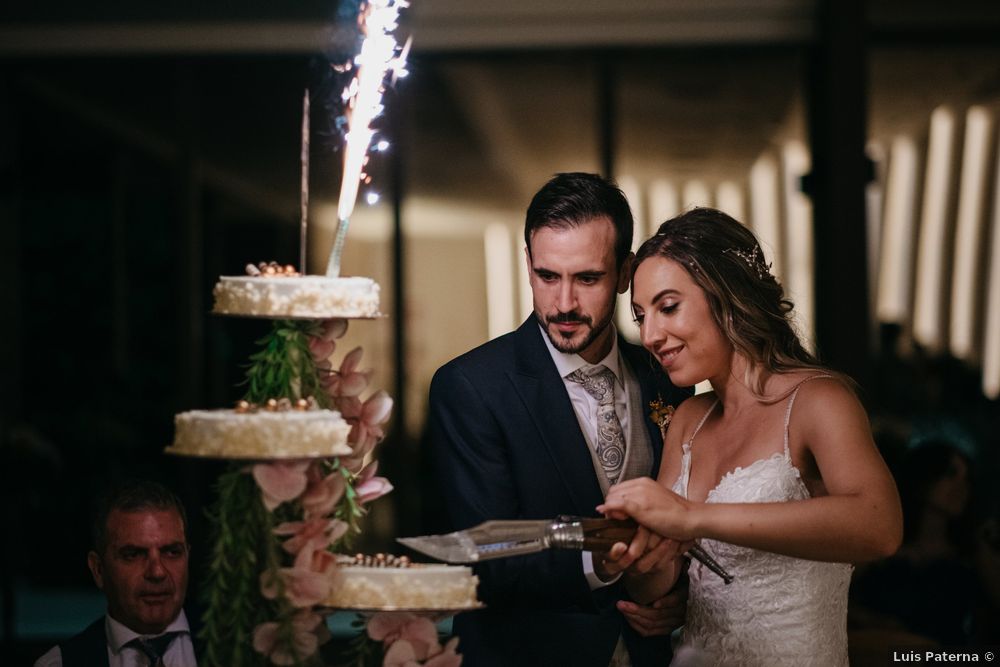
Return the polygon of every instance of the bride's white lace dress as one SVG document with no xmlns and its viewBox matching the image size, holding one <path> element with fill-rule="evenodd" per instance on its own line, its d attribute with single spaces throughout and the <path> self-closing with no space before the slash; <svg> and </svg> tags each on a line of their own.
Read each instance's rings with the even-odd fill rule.
<svg viewBox="0 0 1000 667">
<path fill-rule="evenodd" d="M 695 560 L 689 568 L 690 590 L 686 620 L 672 665 L 825 666 L 848 665 L 846 623 L 848 590 L 852 568 L 849 564 L 809 561 L 705 539 L 699 542 L 736 579 L 729 585 Z M 783 451 L 727 473 L 708 495 L 706 503 L 788 502 L 811 497 L 790 457 L 788 445 L 788 423 L 797 390 L 789 399 L 785 420 Z M 687 497 L 693 441 L 717 402 L 707 412 L 683 448 L 681 472 L 672 491 Z"/>
</svg>

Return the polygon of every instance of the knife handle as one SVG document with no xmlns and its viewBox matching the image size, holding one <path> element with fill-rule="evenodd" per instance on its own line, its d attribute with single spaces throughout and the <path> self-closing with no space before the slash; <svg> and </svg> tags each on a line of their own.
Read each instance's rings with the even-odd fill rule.
<svg viewBox="0 0 1000 667">
<path fill-rule="evenodd" d="M 597 518 L 572 517 L 563 515 L 558 520 L 565 526 L 572 525 L 582 529 L 583 538 L 582 544 L 578 541 L 572 544 L 566 544 L 563 548 L 579 548 L 590 551 L 608 551 L 617 542 L 629 543 L 637 530 L 637 525 L 632 519 L 620 520 Z M 688 551 L 686 555 L 704 564 L 708 569 L 722 578 L 727 585 L 735 579 L 719 563 L 700 546 L 695 544 Z M 579 532 L 576 539 L 579 540 Z"/>
<path fill-rule="evenodd" d="M 583 530 L 583 550 L 592 551 L 608 551 L 616 542 L 630 543 L 637 530 L 637 524 L 631 520 L 621 520 L 597 518 L 583 518 L 578 520 Z"/>
</svg>

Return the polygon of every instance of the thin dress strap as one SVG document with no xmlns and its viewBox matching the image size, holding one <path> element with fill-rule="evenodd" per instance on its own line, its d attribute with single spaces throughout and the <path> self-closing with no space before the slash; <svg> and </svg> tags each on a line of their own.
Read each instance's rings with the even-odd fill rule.
<svg viewBox="0 0 1000 667">
<path fill-rule="evenodd" d="M 805 383 L 812 380 L 822 378 L 832 378 L 832 375 L 824 374 L 819 374 L 804 379 L 796 386 L 789 399 L 784 422 L 784 454 L 786 459 L 790 461 L 789 434 L 789 427 L 792 408 L 800 388 Z"/>
<path fill-rule="evenodd" d="M 693 442 L 694 438 L 698 433 L 709 416 L 718 404 L 720 399 L 716 398 L 716 399 L 700 420 L 691 436 L 687 442 L 689 449 Z"/>
</svg>

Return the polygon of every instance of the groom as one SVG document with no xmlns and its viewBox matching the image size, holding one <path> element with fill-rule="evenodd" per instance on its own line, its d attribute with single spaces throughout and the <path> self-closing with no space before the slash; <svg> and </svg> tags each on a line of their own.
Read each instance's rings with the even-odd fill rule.
<svg viewBox="0 0 1000 667">
<path fill-rule="evenodd" d="M 526 215 L 525 242 L 535 314 L 517 329 L 451 361 L 436 372 L 430 391 L 429 442 L 439 484 L 443 488 L 453 529 L 463 529 L 491 519 L 553 519 L 561 514 L 592 516 L 611 484 L 635 477 L 657 475 L 662 447 L 660 432 L 647 416 L 655 398 L 675 406 L 692 392 L 674 387 L 646 351 L 619 338 L 612 322 L 617 295 L 628 290 L 633 222 L 627 201 L 615 184 L 589 173 L 556 174 L 533 198 Z M 566 664 L 575 666 L 662 665 L 669 663 L 668 636 L 642 638 L 632 627 L 663 629 L 680 611 L 676 602 L 664 609 L 640 608 L 621 599 L 626 596 L 622 583 L 602 571 L 600 554 L 549 550 L 538 554 L 488 561 L 476 567 L 484 610 L 459 615 L 453 623 L 467 664 L 477 667 Z"/>
</svg>

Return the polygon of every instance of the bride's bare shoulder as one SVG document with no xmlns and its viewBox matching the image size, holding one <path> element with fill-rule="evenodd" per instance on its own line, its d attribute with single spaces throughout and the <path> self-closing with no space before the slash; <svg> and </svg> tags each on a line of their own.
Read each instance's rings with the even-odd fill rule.
<svg viewBox="0 0 1000 667">
<path fill-rule="evenodd" d="M 714 392 L 708 392 L 689 397 L 677 407 L 670 426 L 675 427 L 681 432 L 683 439 L 687 440 L 700 420 L 716 401 L 716 396 Z"/>
</svg>

